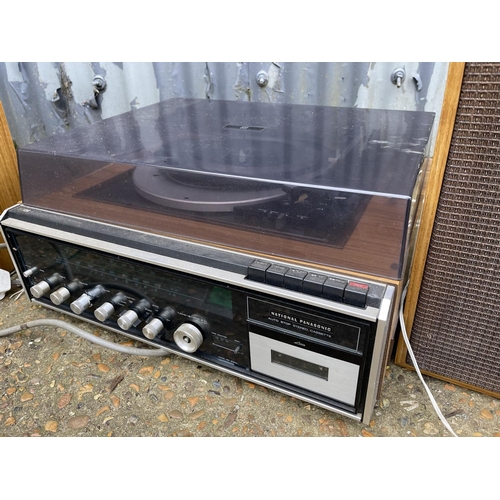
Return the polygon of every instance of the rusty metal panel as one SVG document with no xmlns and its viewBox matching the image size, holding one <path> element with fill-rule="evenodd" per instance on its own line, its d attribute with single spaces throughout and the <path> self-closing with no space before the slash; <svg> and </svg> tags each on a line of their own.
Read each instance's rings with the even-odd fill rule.
<svg viewBox="0 0 500 500">
<path fill-rule="evenodd" d="M 449 63 L 417 62 L 214 62 L 121 62 L 64 62 L 54 63 L 0 62 L 0 95 L 12 133 L 17 145 L 21 146 L 86 123 L 90 123 L 159 101 L 175 97 L 191 97 L 205 99 L 245 100 L 265 102 L 390 109 L 424 110 L 436 112 L 438 122 Z M 391 77 L 396 68 L 403 68 L 406 74 L 398 86 Z M 433 148 L 437 126 L 430 144 Z M 261 74 L 266 77 L 258 81 Z"/>
</svg>

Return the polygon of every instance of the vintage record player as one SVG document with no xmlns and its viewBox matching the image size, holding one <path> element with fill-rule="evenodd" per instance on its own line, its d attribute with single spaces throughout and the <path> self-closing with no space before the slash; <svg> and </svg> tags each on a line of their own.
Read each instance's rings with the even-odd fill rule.
<svg viewBox="0 0 500 500">
<path fill-rule="evenodd" d="M 382 373 L 395 327 L 396 309 L 411 258 L 411 249 L 418 221 L 428 142 L 434 117 L 432 113 L 211 100 L 173 99 L 132 111 L 30 145 L 18 151 L 23 203 L 4 212 L 1 222 L 2 232 L 30 300 L 300 399 L 367 423 L 380 391 Z"/>
</svg>

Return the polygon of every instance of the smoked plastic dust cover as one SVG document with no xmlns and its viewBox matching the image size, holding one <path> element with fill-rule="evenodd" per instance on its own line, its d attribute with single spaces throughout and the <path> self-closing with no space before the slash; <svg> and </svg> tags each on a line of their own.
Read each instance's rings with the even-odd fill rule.
<svg viewBox="0 0 500 500">
<path fill-rule="evenodd" d="M 173 99 L 139 109 L 67 132 L 27 146 L 18 151 L 23 204 L 180 238 L 297 261 L 399 279 L 401 275 L 420 185 L 418 181 L 426 162 L 426 150 L 434 117 L 434 113 L 214 100 Z"/>
</svg>

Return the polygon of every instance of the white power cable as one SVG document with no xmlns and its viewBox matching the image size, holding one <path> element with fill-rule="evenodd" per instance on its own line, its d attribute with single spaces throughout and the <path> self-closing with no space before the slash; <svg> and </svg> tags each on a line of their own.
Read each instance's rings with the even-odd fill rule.
<svg viewBox="0 0 500 500">
<path fill-rule="evenodd" d="M 400 305 L 399 316 L 401 329 L 404 340 L 415 370 L 428 395 L 429 398 L 439 418 L 448 431 L 455 437 L 458 437 L 453 430 L 443 415 L 436 402 L 430 390 L 424 380 L 419 368 L 412 349 L 409 340 L 406 330 L 404 319 L 403 311 L 405 298 L 407 293 L 409 282 L 408 282 L 405 287 L 403 291 Z"/>
<path fill-rule="evenodd" d="M 41 319 L 39 320 L 34 320 L 23 324 L 0 330 L 0 337 L 2 337 L 16 333 L 20 331 L 40 326 L 51 326 L 64 329 L 70 331 L 91 342 L 101 346 L 107 348 L 126 354 L 145 356 L 164 356 L 169 354 L 169 351 L 162 348 L 146 349 L 136 348 L 132 348 L 107 341 L 85 331 L 75 326 L 60 320 L 48 319 Z"/>
</svg>

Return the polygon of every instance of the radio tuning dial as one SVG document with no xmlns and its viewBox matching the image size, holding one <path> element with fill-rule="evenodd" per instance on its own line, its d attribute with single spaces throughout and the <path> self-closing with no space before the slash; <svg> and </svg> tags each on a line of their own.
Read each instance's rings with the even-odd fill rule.
<svg viewBox="0 0 500 500">
<path fill-rule="evenodd" d="M 179 348 L 188 353 L 193 353 L 200 347 L 204 340 L 203 335 L 200 328 L 190 323 L 185 323 L 180 325 L 174 333 L 173 337 L 175 342 Z"/>
<path fill-rule="evenodd" d="M 181 324 L 174 333 L 173 337 L 175 342 L 179 348 L 188 353 L 193 353 L 200 347 L 203 342 L 205 337 L 210 333 L 210 328 L 206 319 L 199 315 L 195 314 L 189 317 L 188 322 Z"/>
</svg>

